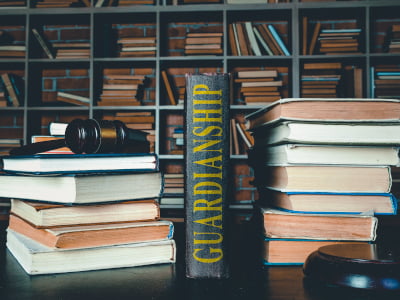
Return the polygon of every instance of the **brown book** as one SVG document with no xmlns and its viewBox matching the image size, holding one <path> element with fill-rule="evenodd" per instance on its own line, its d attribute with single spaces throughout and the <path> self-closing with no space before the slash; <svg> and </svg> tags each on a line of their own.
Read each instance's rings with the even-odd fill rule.
<svg viewBox="0 0 400 300">
<path fill-rule="evenodd" d="M 317 41 L 320 31 L 321 25 L 320 21 L 319 23 L 318 21 L 315 25 L 312 37 L 310 43 L 309 49 L 308 50 L 308 54 L 311 55 L 315 52 L 314 51 Z"/>
<path fill-rule="evenodd" d="M 380 121 L 385 122 L 399 119 L 400 113 L 400 101 L 391 99 L 350 99 L 346 98 L 336 99 L 322 99 L 290 98 L 288 99 L 282 99 L 274 103 L 269 106 L 259 110 L 246 116 L 249 122 L 250 128 L 255 128 L 263 124 L 272 122 L 288 120 L 316 120 L 333 121 L 353 121 L 357 122 L 364 121 Z"/>
<path fill-rule="evenodd" d="M 199 45 L 206 44 L 221 44 L 222 42 L 222 38 L 220 37 L 187 37 L 185 41 L 186 43 L 186 45 L 191 44 L 201 44 Z"/>
<path fill-rule="evenodd" d="M 248 104 L 254 104 L 267 103 L 271 103 L 280 99 L 282 97 L 279 95 L 274 95 L 276 96 L 270 95 L 271 96 L 264 95 L 262 96 L 245 96 L 244 99 L 245 103 Z"/>
<path fill-rule="evenodd" d="M 267 44 L 274 56 L 275 55 L 281 55 L 281 52 L 279 46 L 278 48 L 275 42 L 274 44 L 274 40 L 272 36 L 268 30 L 267 26 L 265 26 L 265 27 L 260 24 L 259 23 L 256 27 L 264 40 Z M 267 29 L 265 29 L 266 27 Z"/>
<path fill-rule="evenodd" d="M 240 46 L 240 51 L 242 56 L 246 56 L 251 55 L 250 51 L 249 50 L 249 44 L 246 39 L 244 27 L 243 28 L 242 23 L 234 23 L 234 27 L 235 26 L 238 38 L 239 48 Z"/>
<path fill-rule="evenodd" d="M 188 37 L 222 37 L 223 35 L 223 33 L 221 32 L 200 32 L 196 33 L 194 32 L 190 32 L 185 35 Z"/>
<path fill-rule="evenodd" d="M 366 242 L 346 241 L 342 241 L 312 240 L 290 239 L 275 239 L 265 238 L 262 248 L 262 255 L 265 265 L 296 264 L 303 264 L 311 253 L 317 250 L 321 247 L 334 244 L 361 244 Z"/>
<path fill-rule="evenodd" d="M 265 236 L 271 238 L 306 239 L 340 240 L 363 241 L 374 241 L 376 238 L 376 231 L 378 220 L 375 216 L 362 215 L 340 214 L 314 214 L 294 213 L 268 208 L 262 208 L 264 231 Z"/>
<path fill-rule="evenodd" d="M 277 86 L 262 86 L 260 87 L 242 87 L 240 88 L 240 92 L 263 92 L 274 91 L 278 91 L 279 87 Z"/>
<path fill-rule="evenodd" d="M 303 16 L 302 19 L 302 55 L 307 55 L 308 37 L 308 18 L 307 16 Z"/>
<path fill-rule="evenodd" d="M 171 105 L 176 105 L 177 103 L 176 98 L 175 100 L 175 95 L 172 89 L 171 83 L 170 83 L 167 72 L 164 70 L 162 70 L 161 73 L 165 88 L 166 88 L 168 98 Z"/>
<path fill-rule="evenodd" d="M 264 32 L 267 34 L 268 38 L 268 39 L 274 46 L 275 51 L 280 54 L 276 54 L 279 55 L 285 55 L 283 51 L 274 37 L 268 27 L 267 24 L 261 24 L 261 28 L 262 27 Z"/>
<path fill-rule="evenodd" d="M 199 54 L 210 54 L 214 55 L 221 54 L 223 53 L 223 49 L 185 49 L 185 54 L 190 54 L 194 55 Z"/>
<path fill-rule="evenodd" d="M 233 26 L 235 25 L 231 23 L 228 26 L 228 33 L 229 43 L 231 51 L 231 54 L 234 56 L 238 56 L 238 52 L 236 44 L 236 40 Z"/>
<path fill-rule="evenodd" d="M 338 62 L 327 62 L 325 63 L 304 63 L 303 67 L 305 71 L 306 70 L 318 70 L 335 69 L 341 69 L 342 67 L 342 63 Z"/>
<path fill-rule="evenodd" d="M 49 203 L 28 201 L 12 199 L 11 212 L 19 216 L 33 225 L 38 228 L 47 228 L 59 226 L 66 226 L 90 224 L 115 223 L 122 222 L 152 221 L 160 219 L 159 203 L 153 199 L 147 200 L 127 201 L 101 204 L 91 205 L 90 208 L 87 206 L 71 206 Z"/>
<path fill-rule="evenodd" d="M 14 85 L 11 80 L 10 75 L 7 73 L 3 73 L 2 75 L 1 73 L 1 78 L 5 87 L 7 91 L 12 104 L 12 106 L 16 107 L 20 106 L 20 100 Z"/>
<path fill-rule="evenodd" d="M 114 99 L 107 101 L 104 99 L 105 100 L 98 101 L 97 104 L 99 106 L 140 106 L 141 104 L 141 102 L 133 100 L 129 100 L 125 99 L 126 100 L 120 100 Z"/>
<path fill-rule="evenodd" d="M 238 138 L 238 133 L 236 129 L 236 121 L 235 119 L 231 119 L 230 122 L 231 140 L 231 153 L 232 155 L 236 155 L 240 154 L 240 150 Z"/>
<path fill-rule="evenodd" d="M 87 225 L 68 226 L 48 228 L 37 228 L 16 215 L 10 215 L 9 228 L 46 246 L 53 248 L 68 249 L 72 249 L 104 246 L 165 240 L 169 239 L 173 226 L 171 222 L 167 221 L 132 222 L 124 223 Z"/>
</svg>

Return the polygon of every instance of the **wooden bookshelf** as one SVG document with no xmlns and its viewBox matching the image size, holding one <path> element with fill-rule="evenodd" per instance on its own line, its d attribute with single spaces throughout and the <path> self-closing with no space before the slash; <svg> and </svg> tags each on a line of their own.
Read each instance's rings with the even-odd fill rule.
<svg viewBox="0 0 400 300">
<path fill-rule="evenodd" d="M 231 0 L 211 1 L 155 0 L 142 5 L 140 1 L 125 2 L 123 6 L 108 5 L 109 1 L 104 1 L 102 5 L 93 0 L 72 2 L 68 7 L 50 7 L 45 5 L 45 1 L 26 1 L 28 5 L 13 7 L 0 7 L 0 32 L 11 36 L 10 40 L 0 38 L 0 45 L 27 46 L 23 56 L 13 56 L 9 52 L 0 57 L 0 73 L 15 74 L 22 79 L 23 98 L 19 106 L 0 106 L 0 139 L 19 139 L 25 144 L 30 143 L 32 135 L 48 134 L 48 122 L 68 122 L 76 118 L 106 118 L 124 113 L 150 113 L 155 122 L 146 125 L 154 134 L 154 151 L 159 155 L 163 171 L 180 172 L 184 164 L 182 146 L 176 143 L 174 132 L 184 125 L 184 112 L 185 72 L 230 72 L 235 79 L 237 71 L 272 70 L 277 72 L 276 80 L 283 81 L 279 89 L 269 89 L 270 96 L 279 91 L 280 97 L 300 97 L 305 87 L 302 76 L 308 73 L 303 66 L 312 64 L 339 63 L 342 80 L 338 97 L 373 97 L 387 94 L 399 97 L 400 93 L 394 86 L 380 84 L 377 71 L 400 69 L 400 53 L 388 50 L 387 36 L 393 25 L 400 25 L 400 18 L 397 13 L 400 7 L 399 0 L 337 1 L 268 1 L 244 1 L 238 4 L 230 4 Z M 246 23 L 260 30 L 271 25 L 276 30 L 287 49 L 287 54 L 269 53 L 258 40 L 260 52 L 254 51 L 245 54 L 233 49 L 236 42 L 231 32 L 233 26 Z M 246 206 L 257 197 L 255 188 L 251 186 L 252 171 L 246 164 L 246 146 L 240 141 L 239 150 L 232 153 L 232 205 Z M 109 75 L 128 76 L 145 76 L 146 80 L 135 92 L 136 100 L 130 104 L 119 100 L 110 104 L 103 104 L 100 100 Z M 314 46 L 312 40 L 314 33 L 317 38 L 321 30 L 360 29 L 354 49 L 346 49 L 327 53 L 321 50 L 321 42 L 317 40 Z M 233 83 L 233 94 L 231 106 L 231 118 L 248 113 L 262 107 L 266 103 L 245 103 L 240 83 Z M 77 105 L 57 101 L 57 90 L 89 98 L 89 105 Z M 188 38 L 204 33 L 200 48 L 210 49 L 201 54 L 189 54 L 184 48 L 195 47 Z M 31 30 L 37 29 L 55 53 L 55 57 L 50 59 Z M 206 36 L 221 33 L 222 37 L 208 41 Z M 339 39 L 338 44 L 328 44 L 338 48 L 343 39 Z M 163 73 L 167 75 L 169 85 L 168 89 Z M 349 89 L 356 81 L 357 89 Z M 123 98 L 129 98 L 130 93 L 125 93 Z"/>
</svg>

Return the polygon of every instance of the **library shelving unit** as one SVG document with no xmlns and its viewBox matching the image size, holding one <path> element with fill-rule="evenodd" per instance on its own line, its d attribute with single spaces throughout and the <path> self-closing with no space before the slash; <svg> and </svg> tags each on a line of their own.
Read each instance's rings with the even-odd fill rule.
<svg viewBox="0 0 400 300">
<path fill-rule="evenodd" d="M 48 126 L 49 122 L 68 122 L 76 118 L 111 118 L 134 112 L 151 119 L 144 125 L 154 133 L 154 150 L 159 156 L 163 172 L 178 173 L 183 171 L 183 147 L 175 142 L 174 133 L 182 129 L 184 122 L 184 112 L 182 102 L 184 98 L 185 73 L 206 72 L 230 72 L 233 79 L 237 71 L 275 70 L 281 83 L 279 97 L 302 97 L 302 76 L 309 73 L 305 66 L 326 63 L 340 63 L 343 72 L 359 69 L 356 95 L 354 77 L 344 80 L 336 97 L 353 97 L 400 96 L 400 91 L 394 87 L 376 85 L 378 70 L 400 70 L 400 50 L 389 51 L 387 44 L 393 25 L 400 25 L 400 2 L 395 0 L 325 1 L 266 1 L 262 4 L 252 4 L 251 0 L 236 4 L 230 4 L 231 0 L 207 1 L 197 4 L 185 4 L 185 1 L 157 0 L 151 5 L 109 6 L 107 0 L 102 6 L 92 0 L 90 6 L 85 6 L 84 1 L 69 7 L 46 7 L 43 1 L 27 1 L 27 6 L 11 7 L 0 7 L 0 45 L 26 45 L 25 55 L 13 55 L 13 50 L 0 52 L 0 73 L 12 74 L 21 79 L 19 106 L 9 103 L 0 108 L 0 141 L 20 140 L 24 144 L 30 143 L 32 135 L 49 135 Z M 259 42 L 260 53 L 248 53 L 232 49 L 238 40 L 232 40 L 231 28 L 246 22 L 257 28 L 273 26 L 287 49 L 287 54 L 268 53 Z M 251 183 L 253 174 L 247 163 L 246 147 L 242 142 L 231 155 L 232 169 L 231 207 L 249 207 L 258 195 Z M 103 104 L 100 100 L 107 77 L 111 75 L 145 75 L 146 81 L 140 93 L 140 100 L 131 105 Z M 326 53 L 319 41 L 314 47 L 312 40 L 317 25 L 326 30 L 350 29 L 358 31 L 357 41 L 352 50 L 338 50 Z M 185 53 L 186 33 L 209 33 L 222 34 L 218 52 L 211 55 L 189 55 Z M 262 107 L 265 103 L 244 103 L 238 83 L 233 83 L 233 93 L 230 113 L 232 118 L 243 119 L 243 115 Z M 31 30 L 35 28 L 49 45 L 65 45 L 69 50 L 69 56 L 48 55 Z M 58 90 L 90 98 L 89 105 L 74 105 L 57 101 Z M 174 99 L 169 98 L 166 83 L 163 78 L 163 72 L 169 78 L 168 82 L 173 86 Z M 133 42 L 129 43 L 129 37 L 139 43 L 136 52 L 124 53 L 123 47 L 134 47 Z M 87 50 L 78 51 L 79 44 Z"/>
</svg>

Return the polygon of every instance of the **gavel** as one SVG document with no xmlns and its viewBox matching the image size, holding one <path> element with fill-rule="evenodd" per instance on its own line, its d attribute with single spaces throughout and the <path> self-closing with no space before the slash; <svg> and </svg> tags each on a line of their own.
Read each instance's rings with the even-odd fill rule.
<svg viewBox="0 0 400 300">
<path fill-rule="evenodd" d="M 149 152 L 150 148 L 150 144 L 147 138 L 147 133 L 141 130 L 131 129 L 127 128 L 125 124 L 118 120 L 104 120 L 98 121 L 94 119 L 89 119 L 85 120 L 79 119 L 75 119 L 68 124 L 65 131 L 65 138 L 34 143 L 10 150 L 10 155 L 29 155 L 43 152 L 67 146 L 73 152 L 77 154 L 86 153 L 86 154 L 97 153 L 118 153 L 126 151 L 128 149 L 135 149 L 131 152 Z"/>
</svg>

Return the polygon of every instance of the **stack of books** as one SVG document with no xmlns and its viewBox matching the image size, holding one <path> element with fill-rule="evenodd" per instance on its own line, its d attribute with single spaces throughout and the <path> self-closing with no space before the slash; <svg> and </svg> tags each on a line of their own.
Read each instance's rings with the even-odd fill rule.
<svg viewBox="0 0 400 300">
<path fill-rule="evenodd" d="M 266 240 L 264 258 L 267 264 L 302 264 L 310 253 L 319 247 L 330 243 L 373 242 L 376 238 L 377 214 L 397 214 L 397 201 L 391 192 L 391 166 L 399 164 L 398 152 L 400 121 L 400 100 L 366 99 L 306 99 L 283 99 L 246 116 L 255 140 L 253 149 L 249 153 L 249 162 L 255 172 L 255 181 L 260 194 L 259 203 Z"/>
<path fill-rule="evenodd" d="M 1 0 L 0 3 L 0 7 L 4 8 L 7 7 L 22 7 L 26 6 L 26 1 L 24 0 Z"/>
<path fill-rule="evenodd" d="M 125 124 L 127 128 L 139 130 L 143 131 L 148 133 L 147 139 L 150 143 L 150 151 L 154 153 L 155 147 L 155 117 L 152 112 L 148 111 L 132 111 L 128 112 L 105 113 L 102 118 L 105 120 L 117 120 L 121 121 Z"/>
<path fill-rule="evenodd" d="M 305 98 L 334 98 L 339 97 L 340 93 L 341 82 L 342 76 L 342 63 L 338 62 L 334 62 L 320 63 L 317 62 L 313 63 L 305 63 L 303 67 L 303 71 L 301 77 L 301 96 Z"/>
<path fill-rule="evenodd" d="M 283 84 L 282 80 L 278 80 L 278 70 L 253 70 L 251 71 L 237 71 L 237 78 L 234 79 L 235 83 L 240 85 L 239 90 L 241 98 L 244 103 L 248 105 L 264 105 L 275 101 L 281 98 L 281 93 L 280 89 Z"/>
<path fill-rule="evenodd" d="M 123 37 L 119 38 L 117 42 L 119 48 L 118 57 L 152 57 L 156 56 L 156 37 L 147 36 L 145 37 Z"/>
<path fill-rule="evenodd" d="M 174 262 L 176 250 L 173 238 L 173 223 L 160 220 L 160 212 L 158 200 L 162 192 L 163 179 L 158 167 L 158 159 L 155 154 L 143 153 L 141 154 L 98 154 L 54 155 L 43 154 L 28 156 L 11 156 L 3 158 L 5 173 L 0 176 L 0 197 L 11 198 L 11 213 L 7 236 L 7 247 L 27 273 L 33 275 L 116 268 Z"/>
<path fill-rule="evenodd" d="M 223 33 L 219 32 L 211 33 L 192 33 L 190 32 L 186 34 L 184 51 L 185 55 L 220 55 L 223 53 L 222 42 Z"/>
<path fill-rule="evenodd" d="M 70 59 L 89 58 L 91 49 L 90 48 L 90 43 L 86 42 L 82 42 L 76 41 L 74 42 L 56 42 L 52 43 L 52 47 L 55 49 L 56 57 L 57 58 L 66 59 Z"/>
<path fill-rule="evenodd" d="M 237 56 L 250 56 L 273 55 L 279 55 L 290 56 L 290 52 L 287 48 L 285 43 L 281 36 L 272 24 L 260 24 L 249 22 L 236 22 L 229 24 L 229 42 L 232 55 Z"/>
<path fill-rule="evenodd" d="M 386 52 L 393 53 L 400 53 L 400 24 L 393 24 L 390 29 L 390 30 L 387 35 L 384 47 L 384 51 Z"/>
<path fill-rule="evenodd" d="M 373 85 L 374 90 L 373 90 L 375 97 L 380 98 L 400 98 L 400 67 L 397 65 L 377 65 L 372 67 Z"/>
<path fill-rule="evenodd" d="M 177 205 L 180 207 L 182 207 L 184 203 L 184 173 L 164 173 L 164 191 L 161 199 L 159 200 L 162 205 L 172 206 Z"/>
<path fill-rule="evenodd" d="M 359 39 L 362 30 L 359 27 L 354 29 L 322 29 L 319 34 L 318 39 L 318 44 L 317 51 L 322 54 L 332 55 L 339 54 L 344 54 L 359 53 Z"/>
<path fill-rule="evenodd" d="M 103 88 L 100 97 L 100 101 L 98 101 L 97 105 L 102 106 L 140 106 L 141 102 L 142 94 L 145 83 L 146 77 L 143 75 L 117 74 L 106 74 L 103 79 Z"/>
<path fill-rule="evenodd" d="M 0 58 L 24 58 L 26 54 L 26 46 L 24 45 L 12 43 L 13 44 L 0 44 Z"/>
<path fill-rule="evenodd" d="M 13 148 L 17 148 L 21 146 L 23 141 L 21 138 L 0 138 L 0 154 L 1 156 L 6 155 L 8 155 L 9 151 L 13 149 Z"/>
</svg>

